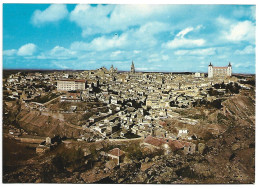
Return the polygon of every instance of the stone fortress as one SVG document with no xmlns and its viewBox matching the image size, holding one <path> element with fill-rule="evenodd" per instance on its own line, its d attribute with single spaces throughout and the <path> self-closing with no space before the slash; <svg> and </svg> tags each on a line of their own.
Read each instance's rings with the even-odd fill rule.
<svg viewBox="0 0 260 189">
<path fill-rule="evenodd" d="M 229 61 L 229 65 L 225 67 L 214 67 L 211 63 L 211 61 L 208 67 L 208 78 L 219 77 L 231 77 L 232 73 L 232 67 L 230 62 Z"/>
</svg>

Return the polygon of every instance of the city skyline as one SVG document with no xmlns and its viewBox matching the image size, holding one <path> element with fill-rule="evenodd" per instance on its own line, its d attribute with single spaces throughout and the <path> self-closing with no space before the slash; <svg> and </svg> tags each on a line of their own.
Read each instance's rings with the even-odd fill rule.
<svg viewBox="0 0 260 189">
<path fill-rule="evenodd" d="M 230 61 L 234 73 L 255 73 L 255 6 L 243 5 L 88 5 L 36 4 L 4 4 L 3 9 L 3 69 L 59 69 L 92 70 L 104 66 L 108 68 L 112 65 L 122 71 L 129 71 L 132 60 L 135 64 L 136 71 L 151 72 L 155 71 L 168 72 L 207 72 L 209 61 L 215 66 L 227 66 Z"/>
</svg>

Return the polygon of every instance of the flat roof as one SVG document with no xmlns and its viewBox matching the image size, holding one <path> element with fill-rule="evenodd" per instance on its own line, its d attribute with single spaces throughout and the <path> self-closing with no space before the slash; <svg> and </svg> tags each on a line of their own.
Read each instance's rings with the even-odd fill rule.
<svg viewBox="0 0 260 189">
<path fill-rule="evenodd" d="M 86 80 L 75 80 L 69 79 L 65 79 L 63 80 L 58 80 L 61 81 L 68 81 L 81 82 L 86 82 Z"/>
</svg>

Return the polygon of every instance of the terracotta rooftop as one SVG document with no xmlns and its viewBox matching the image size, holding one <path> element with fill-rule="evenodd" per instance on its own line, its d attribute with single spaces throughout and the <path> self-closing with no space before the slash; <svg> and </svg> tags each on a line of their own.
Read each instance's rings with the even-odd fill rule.
<svg viewBox="0 0 260 189">
<path fill-rule="evenodd" d="M 225 69 L 229 67 L 227 67 L 214 67 L 214 69 Z"/>
<path fill-rule="evenodd" d="M 168 145 L 170 146 L 172 150 L 177 150 L 183 148 L 184 146 L 182 143 L 176 140 L 172 141 L 169 141 Z"/>
<path fill-rule="evenodd" d="M 144 140 L 144 142 L 155 146 L 159 147 L 164 144 L 168 144 L 170 148 L 174 151 L 180 149 L 184 147 L 184 144 L 181 144 L 183 143 L 177 140 L 173 140 L 162 138 L 156 138 L 151 136 L 147 136 Z"/>
<path fill-rule="evenodd" d="M 166 143 L 165 139 L 156 138 L 151 136 L 147 136 L 144 140 L 144 142 L 155 146 L 160 147 L 161 145 Z"/>
</svg>

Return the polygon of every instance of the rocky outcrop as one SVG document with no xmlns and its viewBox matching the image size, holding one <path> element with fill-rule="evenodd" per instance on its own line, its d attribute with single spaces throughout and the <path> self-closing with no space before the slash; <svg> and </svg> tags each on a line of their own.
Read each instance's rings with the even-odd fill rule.
<svg viewBox="0 0 260 189">
<path fill-rule="evenodd" d="M 252 92 L 242 91 L 242 94 L 239 94 L 228 99 L 222 103 L 223 107 L 223 111 L 222 114 L 229 119 L 233 119 L 236 123 L 238 126 L 238 124 L 243 125 L 254 125 L 255 123 L 255 98 L 252 94 Z"/>
</svg>

